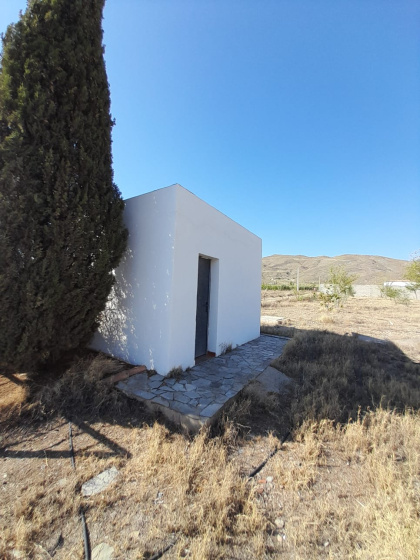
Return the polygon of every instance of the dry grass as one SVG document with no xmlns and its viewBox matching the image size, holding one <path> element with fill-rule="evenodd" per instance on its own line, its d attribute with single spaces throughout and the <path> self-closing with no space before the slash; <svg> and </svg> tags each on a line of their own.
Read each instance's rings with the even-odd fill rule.
<svg viewBox="0 0 420 560">
<path fill-rule="evenodd" d="M 9 375 L 0 378 L 0 422 L 27 421 L 34 421 L 57 415 L 62 415 L 70 418 L 76 415 L 81 411 L 84 418 L 94 419 L 105 412 L 109 415 L 120 415 L 122 407 L 126 407 L 126 400 L 108 384 L 102 381 L 113 374 L 128 368 L 126 364 L 97 353 L 89 353 L 83 357 L 76 357 L 71 365 L 58 376 L 52 372 L 44 373 L 37 377 L 30 379 L 24 374 Z"/>
<path fill-rule="evenodd" d="M 328 422 L 305 423 L 297 433 L 295 443 L 286 444 L 284 451 L 274 457 L 268 469 L 277 483 L 267 509 L 283 519 L 283 553 L 285 558 L 350 558 L 384 560 L 390 558 L 412 560 L 418 558 L 420 543 L 419 499 L 420 495 L 420 418 L 418 413 L 407 412 L 402 415 L 379 409 L 353 423 L 342 426 Z"/>
<path fill-rule="evenodd" d="M 294 427 L 298 426 L 307 419 L 316 420 L 328 419 L 343 422 L 356 418 L 360 410 L 364 412 L 379 407 L 386 407 L 403 411 L 406 407 L 420 409 L 420 365 L 412 362 L 394 346 L 390 344 L 384 345 L 365 342 L 351 336 L 344 336 L 318 331 L 300 331 L 289 343 L 281 356 L 274 361 L 272 365 L 296 381 L 296 394 L 291 406 L 291 414 Z"/>
<path fill-rule="evenodd" d="M 120 474 L 113 486 L 105 492 L 83 500 L 92 541 L 95 545 L 106 537 L 114 546 L 117 558 L 144 558 L 177 539 L 173 554 L 176 558 L 187 548 L 191 558 L 219 558 L 225 556 L 232 543 L 246 552 L 242 557 L 251 559 L 260 557 L 264 546 L 263 540 L 250 538 L 257 533 L 264 534 L 267 524 L 262 508 L 254 496 L 254 489 L 240 474 L 240 466 L 229 458 L 229 431 L 222 437 L 209 439 L 208 432 L 203 431 L 193 440 L 172 432 L 156 422 L 153 426 L 132 427 L 123 431 L 119 429 L 119 444 L 130 450 L 130 457 L 106 457 L 101 454 L 92 454 L 92 447 L 97 448 L 98 444 L 76 429 L 75 440 L 77 466 L 76 476 L 71 470 L 70 461 L 61 461 L 60 472 L 64 478 L 53 483 L 49 465 L 44 464 L 44 476 L 40 478 L 37 472 L 43 461 L 41 457 L 27 465 L 32 484 L 21 484 L 17 492 L 15 506 L 10 502 L 3 518 L 0 536 L 0 554 L 15 549 L 23 552 L 27 557 L 36 558 L 42 549 L 48 551 L 60 533 L 60 526 L 66 545 L 65 550 L 58 550 L 55 558 L 81 558 L 81 530 L 77 522 L 77 511 L 82 500 L 79 492 L 82 483 L 111 465 L 118 466 Z M 55 437 L 62 436 L 67 426 L 60 426 Z M 16 484 L 10 473 L 7 486 Z M 5 491 L 13 492 L 12 486 Z"/>
<path fill-rule="evenodd" d="M 51 383 L 34 384 L 32 390 L 34 401 L 39 408 L 38 412 L 49 414 L 53 412 L 71 416 L 75 411 L 83 407 L 84 415 L 95 417 L 105 410 L 118 412 L 122 404 L 122 399 L 110 384 L 103 383 L 103 379 L 126 368 L 126 364 L 99 354 L 76 360 L 58 379 Z"/>
<path fill-rule="evenodd" d="M 79 360 L 58 380 L 44 379 L 29 391 L 15 379 L 1 379 L 0 479 L 3 505 L 0 520 L 0 558 L 10 559 L 19 551 L 24 559 L 83 559 L 82 531 L 78 517 L 79 505 L 84 506 L 92 548 L 103 541 L 114 547 L 114 560 L 146 559 L 173 542 L 162 560 L 185 558 L 197 560 L 235 559 L 320 559 L 333 558 L 417 560 L 420 543 L 420 412 L 402 409 L 406 406 L 418 408 L 418 365 L 412 361 L 419 349 L 409 341 L 418 334 L 419 305 L 399 306 L 382 301 L 351 300 L 340 313 L 326 314 L 315 301 L 275 300 L 264 307 L 264 313 L 285 317 L 283 324 L 271 328 L 293 338 L 286 349 L 279 367 L 300 382 L 299 400 L 269 398 L 251 386 L 231 408 L 212 436 L 207 430 L 192 439 L 146 414 L 140 405 L 111 390 L 100 380 L 124 366 L 102 357 Z M 81 484 L 112 465 L 119 469 L 119 476 L 105 492 L 82 499 Z M 350 336 L 337 336 L 352 331 L 392 340 L 400 347 L 367 345 Z M 274 428 L 279 435 L 291 421 L 295 427 L 291 440 L 283 444 L 269 430 Z M 69 460 L 68 419 L 72 419 L 76 472 Z M 276 447 L 282 447 L 253 480 L 247 477 Z M 359 404 L 366 408 L 383 404 L 399 407 L 399 412 L 379 408 L 358 415 Z M 346 421 L 349 415 L 355 420 L 341 423 L 327 418 Z M 324 333 L 325 328 L 338 334 Z"/>
<path fill-rule="evenodd" d="M 118 443 L 130 450 L 131 456 L 107 457 L 91 453 L 102 446 L 76 427 L 74 437 L 78 470 L 73 474 L 68 456 L 54 460 L 40 456 L 34 459 L 20 459 L 25 476 L 23 481 L 8 463 L 8 482 L 3 493 L 6 506 L 1 520 L 0 553 L 4 559 L 11 550 L 19 550 L 28 558 L 47 558 L 61 533 L 64 545 L 56 551 L 55 558 L 82 558 L 81 529 L 77 516 L 81 483 L 113 464 L 119 469 L 119 477 L 107 491 L 83 500 L 92 544 L 106 541 L 113 546 L 115 559 L 147 558 L 173 541 L 175 546 L 163 556 L 172 559 L 186 556 L 195 560 L 223 558 L 360 558 L 416 560 L 418 556 L 420 528 L 419 506 L 420 490 L 420 418 L 418 413 L 398 414 L 379 409 L 348 425 L 334 425 L 330 422 L 306 422 L 296 432 L 293 442 L 284 444 L 256 479 L 248 482 L 244 474 L 243 454 L 236 454 L 244 445 L 231 426 L 224 436 L 210 439 L 206 431 L 191 440 L 160 425 L 122 428 L 108 425 L 91 425 L 111 438 L 119 435 Z M 53 424 L 33 441 L 31 448 L 41 448 L 43 441 L 62 440 L 68 425 Z M 271 436 L 269 442 L 271 449 L 280 442 Z M 257 438 L 253 445 L 261 446 L 263 441 Z"/>
<path fill-rule="evenodd" d="M 240 476 L 238 466 L 229 459 L 227 442 L 222 438 L 209 439 L 206 431 L 202 431 L 194 440 L 188 442 L 180 435 L 173 436 L 163 427 L 156 424 L 152 427 L 133 432 L 133 442 L 130 448 L 136 458 L 131 460 L 128 472 L 129 480 L 136 490 L 135 498 L 141 511 L 146 511 L 151 507 L 159 512 L 159 530 L 151 523 L 143 536 L 143 553 L 154 550 L 172 534 L 177 535 L 179 542 L 179 552 L 188 541 L 188 548 L 195 558 L 207 558 L 220 557 L 221 551 L 233 541 L 244 544 L 255 531 L 264 530 L 266 523 L 258 504 L 253 498 L 252 488 Z M 259 556 L 259 545 L 252 543 L 250 558 Z"/>
<path fill-rule="evenodd" d="M 287 336 L 286 332 L 290 329 L 309 330 L 327 330 L 342 335 L 355 332 L 377 338 L 391 341 L 396 345 L 409 357 L 415 361 L 420 362 L 420 300 L 412 300 L 409 305 L 401 305 L 385 299 L 349 298 L 342 309 L 335 309 L 329 312 L 322 308 L 319 301 L 315 299 L 301 301 L 297 300 L 293 292 L 275 292 L 263 289 L 262 294 L 263 315 L 284 317 L 280 325 L 280 335 Z M 277 328 L 263 326 L 264 331 L 275 333 Z M 289 330 L 289 336 L 293 336 L 293 330 Z"/>
</svg>

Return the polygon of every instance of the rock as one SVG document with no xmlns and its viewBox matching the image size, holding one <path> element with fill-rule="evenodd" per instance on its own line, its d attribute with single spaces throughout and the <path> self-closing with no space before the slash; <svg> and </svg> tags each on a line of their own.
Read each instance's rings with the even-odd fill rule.
<svg viewBox="0 0 420 560">
<path fill-rule="evenodd" d="M 286 539 L 286 535 L 284 534 L 278 534 L 277 537 L 278 542 L 282 542 Z"/>
<path fill-rule="evenodd" d="M 155 501 L 155 504 L 162 504 L 164 500 L 163 499 L 163 493 L 160 491 L 159 491 L 154 501 Z"/>
<path fill-rule="evenodd" d="M 273 482 L 273 476 L 267 476 L 266 479 L 267 483 L 269 483 Z"/>
<path fill-rule="evenodd" d="M 276 518 L 274 522 L 276 526 L 277 527 L 281 529 L 282 528 L 284 528 L 285 524 L 284 519 L 282 518 Z"/>
<path fill-rule="evenodd" d="M 118 475 L 118 471 L 115 466 L 110 468 L 104 471 L 95 477 L 86 482 L 82 486 L 82 492 L 83 496 L 89 496 L 94 495 L 104 490 Z"/>
<path fill-rule="evenodd" d="M 273 316 L 269 316 L 263 315 L 265 316 L 261 316 L 261 324 L 273 326 L 280 325 L 285 318 L 283 317 Z"/>
<path fill-rule="evenodd" d="M 212 403 L 214 404 L 210 404 L 205 408 L 201 411 L 200 416 L 205 417 L 211 417 L 217 412 L 218 412 L 221 407 L 222 406 L 217 403 Z"/>
<path fill-rule="evenodd" d="M 358 338 L 359 340 L 370 343 L 382 344 L 383 345 L 387 344 L 387 340 L 379 339 L 365 335 L 360 334 L 353 332 L 352 331 L 352 335 Z"/>
<path fill-rule="evenodd" d="M 105 543 L 102 543 L 98 545 L 92 550 L 92 560 L 112 560 L 114 551 L 114 548 Z"/>
<path fill-rule="evenodd" d="M 293 383 L 293 380 L 281 372 L 271 366 L 267 366 L 255 379 L 255 382 L 259 384 L 254 389 L 261 392 L 272 393 L 283 393 L 285 389 L 289 384 Z"/>
</svg>

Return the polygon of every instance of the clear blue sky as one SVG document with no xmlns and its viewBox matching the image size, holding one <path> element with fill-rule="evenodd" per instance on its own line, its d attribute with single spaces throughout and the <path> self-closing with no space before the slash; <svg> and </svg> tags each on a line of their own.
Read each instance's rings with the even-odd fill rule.
<svg viewBox="0 0 420 560">
<path fill-rule="evenodd" d="M 115 126 L 113 133 L 114 177 L 125 199 L 177 182 L 263 238 L 263 254 L 339 255 L 345 253 L 371 254 L 406 259 L 420 246 L 420 1 L 410 0 L 106 0 L 103 25 L 106 60 Z M 25 0 L 2 0 L 0 7 L 0 31 L 4 31 L 26 5 Z"/>
</svg>

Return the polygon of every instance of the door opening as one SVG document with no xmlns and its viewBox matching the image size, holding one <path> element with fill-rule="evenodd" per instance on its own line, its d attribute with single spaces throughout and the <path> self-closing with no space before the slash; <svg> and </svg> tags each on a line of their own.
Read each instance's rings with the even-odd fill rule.
<svg viewBox="0 0 420 560">
<path fill-rule="evenodd" d="M 200 256 L 198 266 L 197 299 L 196 322 L 195 356 L 196 358 L 204 355 L 207 353 L 208 341 L 208 330 L 210 295 L 210 266 L 211 260 Z"/>
</svg>

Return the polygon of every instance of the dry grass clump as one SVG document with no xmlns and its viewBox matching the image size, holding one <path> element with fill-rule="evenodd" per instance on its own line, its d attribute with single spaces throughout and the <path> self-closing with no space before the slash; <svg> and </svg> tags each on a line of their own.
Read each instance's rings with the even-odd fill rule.
<svg viewBox="0 0 420 560">
<path fill-rule="evenodd" d="M 240 475 L 239 468 L 228 458 L 228 447 L 222 438 L 209 438 L 208 431 L 202 430 L 191 442 L 179 434 L 171 434 L 162 425 L 157 424 L 132 431 L 130 450 L 133 456 L 127 467 L 126 483 L 143 515 L 159 518 L 159 524 L 150 524 L 143 535 L 143 553 L 156 551 L 157 543 L 164 544 L 169 535 L 176 535 L 181 544 L 187 542 L 193 558 L 220 558 L 220 551 L 234 540 L 245 542 L 256 531 L 264 530 L 266 522 L 253 496 L 253 489 Z M 254 549 L 251 558 L 258 556 L 259 551 Z"/>
<path fill-rule="evenodd" d="M 53 550 L 57 544 L 61 534 L 78 528 L 78 511 L 80 504 L 80 496 L 77 490 L 79 484 L 76 476 L 69 469 L 65 469 L 67 475 L 58 480 L 53 478 L 44 470 L 44 476 L 35 476 L 30 478 L 22 484 L 18 484 L 13 500 L 9 498 L 4 504 L 0 526 L 0 558 L 8 558 L 11 551 L 16 550 L 20 556 L 10 555 L 10 558 L 47 558 L 54 554 Z"/>
<path fill-rule="evenodd" d="M 399 414 L 379 409 L 344 426 L 328 421 L 304 423 L 295 433 L 294 441 L 285 444 L 268 463 L 260 477 L 272 476 L 273 482 L 267 483 L 265 492 L 258 480 L 248 482 L 241 474 L 236 455 L 231 453 L 232 434 L 211 439 L 205 430 L 192 440 L 156 424 L 139 428 L 113 428 L 120 444 L 130 450 L 131 457 L 99 458 L 92 454 L 92 441 L 76 429 L 76 474 L 71 470 L 70 461 L 63 457 L 60 469 L 50 459 L 44 470 L 44 478 L 24 484 L 16 494 L 17 502 L 7 501 L 0 533 L 0 557 L 5 558 L 14 549 L 30 558 L 83 558 L 81 529 L 77 514 L 80 502 L 84 505 L 92 547 L 105 540 L 114 546 L 116 560 L 148 558 L 172 543 L 176 543 L 164 557 L 198 559 L 239 558 L 246 560 L 269 557 L 290 559 L 325 558 L 390 559 L 417 560 L 420 530 L 420 414 L 409 412 Z M 100 494 L 80 500 L 80 483 L 112 465 L 118 466 L 120 473 L 113 485 Z M 34 474 L 45 461 L 40 457 L 31 467 Z M 59 534 L 63 534 L 63 545 L 53 553 Z M 63 432 L 56 433 L 57 442 L 61 441 Z M 278 444 L 274 437 L 269 444 Z"/>
<path fill-rule="evenodd" d="M 298 443 L 289 444 L 287 451 L 279 453 L 273 460 L 271 471 L 282 485 L 278 500 L 273 506 L 284 516 L 284 558 L 348 558 L 384 560 L 391 558 L 410 560 L 417 560 L 420 544 L 420 415 L 408 411 L 402 415 L 379 409 L 352 423 L 342 426 L 330 422 L 306 423 L 297 433 Z"/>
<path fill-rule="evenodd" d="M 271 364 L 275 367 L 297 381 L 296 398 L 292 404 L 292 417 L 296 427 L 306 419 L 318 420 L 330 419 L 345 423 L 351 418 L 356 418 L 359 410 L 365 411 L 381 406 L 403 410 L 407 407 L 415 409 L 420 408 L 420 365 L 412 362 L 393 346 L 367 343 L 352 337 L 317 331 L 306 331 L 298 334 L 289 342 L 281 356 Z"/>
<path fill-rule="evenodd" d="M 76 361 L 57 379 L 52 379 L 50 383 L 43 382 L 42 385 L 33 384 L 31 388 L 32 394 L 30 399 L 33 404 L 33 414 L 41 415 L 57 413 L 70 417 L 81 412 L 85 417 L 94 417 L 104 412 L 110 413 L 114 411 L 118 412 L 125 401 L 118 392 L 114 390 L 112 385 L 104 383 L 103 379 L 126 368 L 126 365 L 100 354 L 93 357 L 82 358 Z"/>
<path fill-rule="evenodd" d="M 46 484 L 43 488 L 39 486 L 25 488 L 14 506 L 14 516 L 17 521 L 15 529 L 15 548 L 28 554 L 34 554 L 34 550 L 42 548 L 46 551 L 49 544 L 52 549 L 56 543 L 48 542 L 48 537 L 53 533 L 59 534 L 61 524 L 64 520 L 73 518 L 73 522 L 77 523 L 80 503 L 80 495 L 76 492 L 77 480 L 75 476 L 71 476 L 63 482 L 61 487 L 52 489 Z"/>
</svg>

